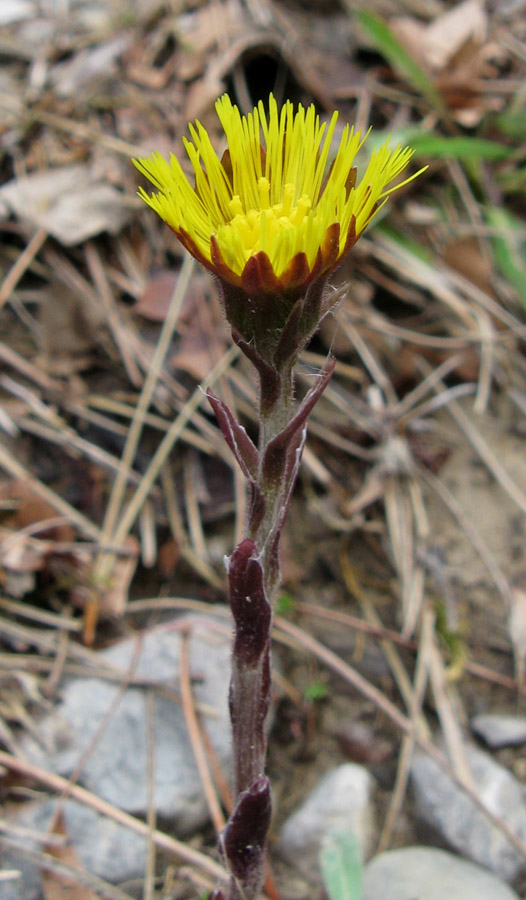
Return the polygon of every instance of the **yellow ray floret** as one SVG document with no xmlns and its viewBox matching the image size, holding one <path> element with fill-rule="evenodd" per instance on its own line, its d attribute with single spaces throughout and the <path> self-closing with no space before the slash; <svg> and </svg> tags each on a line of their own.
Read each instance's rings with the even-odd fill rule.
<svg viewBox="0 0 526 900">
<path fill-rule="evenodd" d="M 226 94 L 217 101 L 216 110 L 226 137 L 229 152 L 221 160 L 213 149 L 208 133 L 199 121 L 189 127 L 191 139 L 183 141 L 194 172 L 195 186 L 190 184 L 177 158 L 172 154 L 168 163 L 158 152 L 149 158 L 134 160 L 135 165 L 158 190 L 151 196 L 141 187 L 139 194 L 177 234 L 185 246 L 212 271 L 216 271 L 220 259 L 219 276 L 238 284 L 250 259 L 264 253 L 278 282 L 287 273 L 298 254 L 303 254 L 309 271 L 315 267 L 318 275 L 337 264 L 349 245 L 350 235 L 355 240 L 391 193 L 402 185 L 392 183 L 406 167 L 412 155 L 412 149 L 382 147 L 374 151 L 362 178 L 355 184 L 354 160 L 365 139 L 350 126 L 344 126 L 330 169 L 328 159 L 338 115 L 335 111 L 327 125 L 321 123 L 313 105 L 306 109 L 301 104 L 295 112 L 291 102 L 286 102 L 280 111 L 273 96 L 269 98 L 268 113 L 261 102 L 245 117 Z M 337 225 L 338 244 L 324 263 L 324 248 L 329 229 Z"/>
</svg>

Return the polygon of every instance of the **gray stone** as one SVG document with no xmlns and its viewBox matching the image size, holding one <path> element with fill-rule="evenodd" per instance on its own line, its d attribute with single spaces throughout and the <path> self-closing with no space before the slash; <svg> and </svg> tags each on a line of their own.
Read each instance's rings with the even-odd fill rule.
<svg viewBox="0 0 526 900">
<path fill-rule="evenodd" d="M 497 749 L 509 746 L 517 746 L 526 743 L 526 717 L 488 713 L 475 716 L 471 722 L 471 727 L 474 733 L 480 738 L 492 749 Z"/>
<path fill-rule="evenodd" d="M 488 868 L 507 881 L 512 881 L 526 869 L 526 861 L 497 826 L 492 823 L 474 803 L 470 797 L 431 759 L 423 754 L 416 753 L 411 768 L 411 779 L 414 793 L 416 814 L 445 843 L 460 854 Z M 486 753 L 469 744 L 465 749 L 478 798 L 492 813 L 502 819 L 509 829 L 522 840 L 526 841 L 526 805 L 522 786 L 509 770 L 498 763 Z"/>
<path fill-rule="evenodd" d="M 362 900 L 445 900 L 449 897 L 455 900 L 519 900 L 518 895 L 506 884 L 482 868 L 445 851 L 430 847 L 410 847 L 402 849 L 387 851 L 374 858 L 364 869 L 364 887 Z"/>
<path fill-rule="evenodd" d="M 189 629 L 188 646 L 194 697 L 202 713 L 201 719 L 221 764 L 229 775 L 231 763 L 230 727 L 227 702 L 230 666 L 230 635 L 218 621 L 186 617 L 119 643 L 99 653 L 101 666 L 113 666 L 119 677 L 113 681 L 98 677 L 84 677 L 66 682 L 57 711 L 42 720 L 38 730 L 46 749 L 28 736 L 23 742 L 23 750 L 30 760 L 67 778 L 82 759 L 79 782 L 97 795 L 128 812 L 145 816 L 148 806 L 148 736 L 147 691 L 153 696 L 153 722 L 152 735 L 154 782 L 153 800 L 158 817 L 170 820 L 171 826 L 179 836 L 187 835 L 205 823 L 208 813 L 179 698 L 181 628 Z M 141 686 L 121 687 L 130 678 L 141 679 Z"/>
<path fill-rule="evenodd" d="M 24 900 L 25 896 L 23 892 L 23 884 L 21 872 L 16 869 L 0 871 L 0 900 Z"/>
<path fill-rule="evenodd" d="M 359 765 L 348 762 L 328 772 L 295 812 L 285 821 L 278 838 L 278 851 L 289 863 L 297 868 L 310 882 L 321 883 L 321 874 L 318 860 L 322 839 L 328 834 L 341 830 L 353 832 L 364 860 L 372 850 L 374 816 L 372 800 L 375 784 L 373 779 L 366 769 Z"/>
<path fill-rule="evenodd" d="M 85 870 L 102 879 L 114 883 L 143 877 L 147 858 L 147 839 L 87 807 L 73 800 L 68 800 L 62 807 L 63 819 L 67 837 L 71 842 Z M 2 854 L 2 866 L 20 870 L 22 888 L 19 896 L 25 900 L 42 900 L 40 871 L 26 855 L 28 849 L 43 849 L 36 842 L 26 837 L 20 842 L 21 852 L 16 853 L 9 849 Z M 44 835 L 47 831 L 57 804 L 57 800 L 27 803 L 16 817 L 16 825 Z M 4 900 L 4 886 L 0 881 L 0 900 Z"/>
</svg>

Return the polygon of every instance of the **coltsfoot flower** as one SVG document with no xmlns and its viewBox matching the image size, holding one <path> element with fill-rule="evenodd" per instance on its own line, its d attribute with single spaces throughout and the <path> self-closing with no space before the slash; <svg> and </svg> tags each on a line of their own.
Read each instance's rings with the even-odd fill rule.
<svg viewBox="0 0 526 900">
<path fill-rule="evenodd" d="M 223 281 L 244 290 L 246 294 L 301 294 L 313 281 L 330 274 L 392 192 L 416 176 L 392 186 L 392 182 L 406 167 L 412 155 L 412 149 L 385 145 L 374 151 L 362 177 L 358 182 L 353 160 L 366 139 L 346 124 L 330 168 L 327 164 L 338 115 L 335 111 L 328 124 L 321 123 L 313 105 L 306 109 L 287 101 L 279 111 L 275 98 L 270 95 L 267 113 L 262 102 L 245 117 L 225 93 L 215 105 L 229 147 L 220 160 L 202 123 L 188 126 L 192 139 L 183 141 L 195 174 L 195 186 L 190 184 L 177 158 L 172 154 L 168 163 L 158 152 L 147 158 L 134 160 L 135 165 L 159 191 L 151 196 L 141 187 L 138 194 L 170 226 L 190 253 Z"/>
<path fill-rule="evenodd" d="M 269 96 L 268 113 L 262 102 L 244 117 L 226 94 L 216 102 L 216 110 L 226 137 L 227 149 L 220 160 L 205 129 L 199 121 L 189 127 L 191 139 L 183 141 L 194 172 L 195 183 L 192 187 L 178 159 L 172 154 L 168 163 L 159 153 L 133 162 L 157 189 L 151 196 L 141 187 L 138 194 L 170 226 L 186 249 L 217 277 L 221 290 L 221 301 L 235 341 L 268 380 L 273 373 L 288 371 L 335 301 L 325 290 L 327 279 L 393 191 L 415 178 L 417 173 L 393 185 L 412 157 L 412 149 L 384 145 L 374 151 L 360 181 L 353 160 L 367 138 L 346 124 L 331 162 L 329 158 L 338 116 L 335 111 L 328 124 L 320 122 L 313 105 L 295 109 L 289 100 L 279 110 L 274 96 Z"/>
</svg>

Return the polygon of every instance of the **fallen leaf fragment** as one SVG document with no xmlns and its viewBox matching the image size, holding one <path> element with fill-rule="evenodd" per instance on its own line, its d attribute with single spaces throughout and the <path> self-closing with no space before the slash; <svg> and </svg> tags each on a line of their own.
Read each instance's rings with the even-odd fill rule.
<svg viewBox="0 0 526 900">
<path fill-rule="evenodd" d="M 75 538 L 74 528 L 66 521 L 57 516 L 56 510 L 49 503 L 33 490 L 30 483 L 26 480 L 21 478 L 8 480 L 0 487 L 0 500 L 4 502 L 12 501 L 13 514 L 3 521 L 13 531 L 24 529 L 29 533 L 38 533 L 40 538 L 44 537 L 61 542 L 72 542 Z M 42 523 L 46 523 L 44 527 L 40 527 Z"/>
<path fill-rule="evenodd" d="M 73 58 L 55 65 L 50 73 L 50 80 L 55 86 L 57 94 L 62 97 L 73 97 L 102 78 L 106 78 L 116 74 L 118 59 L 127 48 L 130 42 L 129 36 L 121 35 L 107 42 L 88 49 L 80 50 Z"/>
<path fill-rule="evenodd" d="M 431 24 L 426 25 L 410 17 L 402 17 L 391 20 L 390 28 L 412 56 L 430 73 L 437 74 L 443 71 L 449 65 L 453 58 L 468 41 L 474 41 L 480 46 L 487 38 L 487 16 L 479 0 L 465 0 L 434 20 Z"/>
<path fill-rule="evenodd" d="M 487 110 L 499 111 L 504 101 L 483 89 L 483 78 L 494 75 L 492 60 L 503 56 L 503 49 L 489 39 L 489 23 L 488 14 L 482 0 L 463 0 L 426 25 L 408 16 L 392 18 L 389 23 L 390 30 L 408 53 L 431 78 L 456 120 L 465 127 L 474 127 Z"/>
<path fill-rule="evenodd" d="M 0 189 L 0 219 L 5 219 L 13 213 L 32 229 L 42 228 L 64 245 L 72 246 L 104 231 L 114 234 L 123 226 L 129 214 L 124 204 L 123 195 L 110 185 L 97 181 L 87 166 L 73 165 L 36 173 L 10 181 Z"/>
<path fill-rule="evenodd" d="M 100 896 L 85 885 L 75 882 L 52 871 L 43 871 L 41 879 L 42 888 L 45 900 L 100 900 Z M 82 865 L 72 844 L 68 840 L 62 845 L 51 844 L 46 847 L 48 854 L 71 868 L 83 872 Z M 62 815 L 58 813 L 54 818 L 52 834 L 62 836 L 67 839 L 68 835 Z"/>
</svg>

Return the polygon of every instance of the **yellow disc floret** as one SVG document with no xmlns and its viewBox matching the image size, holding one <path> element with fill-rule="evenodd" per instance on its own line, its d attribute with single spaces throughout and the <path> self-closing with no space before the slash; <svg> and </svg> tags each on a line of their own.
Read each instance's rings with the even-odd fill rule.
<svg viewBox="0 0 526 900">
<path fill-rule="evenodd" d="M 335 111 L 328 124 L 321 123 L 313 105 L 306 109 L 300 105 L 295 112 L 291 102 L 286 102 L 280 111 L 273 96 L 269 98 L 268 113 L 261 102 L 245 117 L 226 94 L 217 101 L 216 109 L 226 137 L 228 152 L 221 161 L 213 148 L 208 133 L 199 121 L 189 127 L 191 139 L 183 141 L 194 172 L 195 186 L 191 186 L 177 158 L 172 154 L 169 164 L 159 153 L 147 159 L 134 160 L 136 166 L 159 191 L 150 196 L 140 187 L 139 194 L 174 231 L 189 250 L 214 272 L 221 259 L 220 276 L 238 284 L 249 261 L 258 254 L 264 253 L 277 280 L 286 276 L 298 254 L 304 254 L 309 271 L 317 264 L 319 275 L 336 264 L 346 250 L 351 232 L 355 240 L 392 191 L 402 185 L 389 186 L 407 165 L 412 155 L 410 148 L 391 150 L 387 144 L 374 152 L 360 182 L 355 185 L 354 160 L 365 139 L 351 127 L 344 126 L 330 169 L 328 160 L 338 116 Z M 334 225 L 338 226 L 338 246 L 325 266 L 323 256 L 325 237 Z"/>
</svg>

